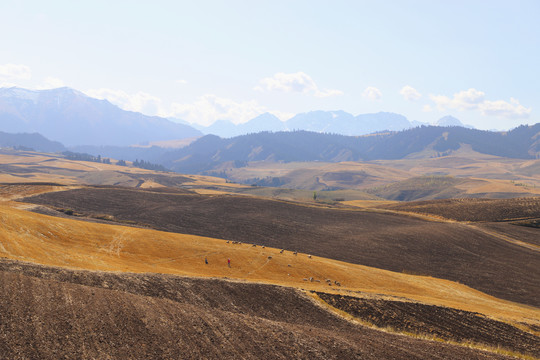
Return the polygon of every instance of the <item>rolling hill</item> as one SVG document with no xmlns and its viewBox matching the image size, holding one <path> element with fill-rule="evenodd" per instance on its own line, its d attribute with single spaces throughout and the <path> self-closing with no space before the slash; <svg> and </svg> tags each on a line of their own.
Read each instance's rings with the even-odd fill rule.
<svg viewBox="0 0 540 360">
<path fill-rule="evenodd" d="M 0 337 L 0 354 L 9 358 L 107 357 L 124 358 L 174 357 L 187 358 L 264 358 L 382 358 L 501 359 L 510 357 L 533 358 L 540 354 L 538 332 L 540 321 L 535 295 L 538 278 L 536 228 L 513 225 L 525 210 L 537 214 L 532 200 L 504 201 L 504 212 L 512 215 L 508 222 L 458 222 L 442 219 L 435 214 L 415 213 L 417 206 L 394 208 L 395 203 L 377 201 L 339 202 L 336 206 L 318 202 L 278 201 L 231 193 L 259 189 L 209 177 L 169 173 L 98 163 L 68 160 L 60 156 L 12 151 L 0 156 L 3 164 L 0 189 L 0 283 L 4 290 L 0 296 Z M 435 202 L 429 208 L 461 214 L 470 208 L 472 217 L 480 203 L 462 203 L 463 208 Z M 119 180 L 123 186 L 83 186 L 90 179 L 101 185 Z M 365 168 L 383 175 L 385 167 Z"/>
<path fill-rule="evenodd" d="M 293 251 L 297 250 L 318 256 L 400 272 L 426 275 L 457 281 L 500 298 L 539 306 L 536 284 L 540 279 L 540 274 L 537 267 L 538 251 L 525 247 L 517 247 L 511 243 L 469 226 L 445 222 L 436 222 L 397 214 L 307 206 L 287 202 L 228 195 L 206 195 L 159 193 L 116 188 L 86 188 L 42 194 L 27 198 L 23 201 L 48 206 L 54 209 L 68 208 L 82 217 L 104 217 L 161 230 L 257 244 Z M 540 218 L 540 213 L 535 210 L 535 216 Z"/>
<path fill-rule="evenodd" d="M 239 163 L 253 161 L 281 161 L 285 162 L 302 161 L 325 161 L 329 162 L 387 160 L 402 159 L 420 154 L 424 158 L 445 156 L 459 150 L 463 146 L 468 144 L 474 152 L 504 157 L 526 159 L 535 159 L 540 153 L 540 143 L 537 136 L 540 132 L 540 123 L 533 126 L 522 126 L 505 133 L 500 133 L 455 127 L 446 127 L 424 126 L 403 131 L 358 137 L 300 131 L 271 133 L 265 132 L 235 137 L 230 139 L 223 139 L 213 135 L 208 135 L 181 149 L 164 154 L 163 161 L 167 167 L 183 172 L 196 173 L 212 170 L 224 162 L 235 161 Z"/>
</svg>

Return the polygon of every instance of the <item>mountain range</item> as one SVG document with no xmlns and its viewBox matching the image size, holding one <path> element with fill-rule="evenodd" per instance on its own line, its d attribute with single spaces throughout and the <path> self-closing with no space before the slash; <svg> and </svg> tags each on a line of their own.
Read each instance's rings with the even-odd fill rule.
<svg viewBox="0 0 540 360">
<path fill-rule="evenodd" d="M 294 116 L 286 121 L 282 121 L 274 115 L 269 113 L 265 113 L 245 123 L 239 124 L 235 124 L 226 120 L 219 120 L 207 127 L 193 125 L 198 129 L 205 134 L 211 134 L 226 138 L 266 131 L 270 131 L 274 132 L 302 130 L 323 133 L 330 133 L 344 135 L 355 136 L 384 131 L 398 131 L 426 124 L 415 121 L 411 122 L 404 116 L 399 114 L 387 112 L 383 112 L 368 114 L 362 114 L 355 116 L 344 111 L 314 111 L 298 114 Z"/>
<path fill-rule="evenodd" d="M 89 97 L 78 91 L 66 87 L 57 89 L 36 91 L 13 87 L 0 89 L 0 131 L 12 133 L 32 133 L 37 132 L 51 140 L 58 141 L 68 146 L 75 145 L 116 145 L 125 146 L 154 141 L 171 140 L 201 136 L 200 132 L 192 127 L 155 116 L 147 116 L 137 112 L 125 111 L 105 100 L 100 100 Z"/>
<path fill-rule="evenodd" d="M 73 151 L 132 161 L 137 159 L 152 162 L 180 172 L 197 173 L 213 171 L 223 163 L 232 162 L 240 166 L 248 161 L 326 161 L 330 162 L 349 161 L 366 161 L 378 159 L 401 159 L 407 157 L 443 156 L 467 144 L 476 152 L 513 158 L 534 159 L 540 155 L 540 124 L 519 127 L 507 132 L 479 131 L 463 125 L 458 119 L 448 116 L 440 119 L 437 126 L 427 126 L 408 121 L 403 115 L 384 112 L 354 116 L 344 111 L 316 111 L 299 114 L 284 122 L 267 112 L 243 124 L 235 125 L 230 122 L 218 121 L 204 131 L 222 134 L 203 136 L 202 132 L 187 125 L 161 118 L 123 110 L 107 101 L 94 99 L 70 88 L 36 91 L 17 88 L 0 88 L 0 146 L 27 148 L 48 152 Z M 136 144 L 191 138 L 192 143 L 173 150 L 157 146 L 132 146 Z M 11 134 L 7 133 L 32 133 L 28 134 Z"/>
<path fill-rule="evenodd" d="M 263 132 L 226 139 L 211 135 L 204 136 L 186 147 L 164 153 L 159 161 L 166 167 L 180 172 L 199 173 L 219 168 L 220 164 L 231 162 L 240 168 L 248 161 L 279 161 L 284 162 L 303 161 L 324 161 L 328 162 L 359 161 L 402 159 L 408 157 L 435 157 L 447 155 L 465 145 L 469 145 L 476 152 L 504 157 L 526 159 L 534 159 L 540 157 L 540 123 L 530 126 L 524 125 L 507 132 L 498 132 L 484 131 L 459 127 L 422 126 L 397 132 L 389 132 L 366 136 L 351 136 L 303 131 L 273 132 Z"/>
<path fill-rule="evenodd" d="M 39 133 L 52 141 L 58 141 L 67 146 L 125 146 L 199 137 L 209 133 L 224 138 L 228 138 L 265 131 L 276 132 L 302 130 L 316 132 L 356 136 L 386 131 L 399 131 L 426 124 L 415 121 L 410 121 L 403 115 L 387 112 L 353 115 L 344 111 L 314 111 L 298 114 L 283 122 L 271 113 L 264 113 L 245 123 L 237 124 L 227 120 L 219 120 L 207 127 L 187 123 L 179 119 L 169 119 L 123 110 L 107 101 L 92 98 L 76 90 L 66 87 L 47 90 L 31 90 L 14 87 L 0 89 L 0 130 L 9 133 Z M 439 120 L 438 126 L 465 126 L 458 119 L 448 116 Z"/>
</svg>

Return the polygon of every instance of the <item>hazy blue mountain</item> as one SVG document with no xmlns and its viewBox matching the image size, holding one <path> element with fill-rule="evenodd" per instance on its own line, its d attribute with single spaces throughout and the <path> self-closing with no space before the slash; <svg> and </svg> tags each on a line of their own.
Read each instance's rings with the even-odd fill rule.
<svg viewBox="0 0 540 360">
<path fill-rule="evenodd" d="M 20 149 L 33 150 L 41 152 L 53 153 L 65 151 L 65 148 L 60 142 L 52 141 L 37 133 L 21 133 L 13 134 L 0 131 L 0 147 L 7 147 Z"/>
<path fill-rule="evenodd" d="M 283 122 L 273 115 L 268 113 L 263 114 L 243 124 L 236 125 L 229 121 L 223 120 L 218 121 L 206 128 L 199 128 L 204 134 L 211 134 L 226 138 L 264 131 L 269 131 L 273 132 L 302 130 L 323 133 L 330 133 L 355 136 L 368 134 L 387 130 L 392 131 L 397 131 L 407 129 L 416 126 L 421 123 L 411 123 L 402 115 L 393 113 L 383 112 L 371 114 L 363 114 L 355 116 L 344 111 L 314 111 L 298 114 L 287 121 Z"/>
<path fill-rule="evenodd" d="M 435 125 L 438 126 L 448 127 L 452 126 L 456 126 L 470 128 L 475 128 L 472 126 L 463 124 L 460 120 L 452 116 L 448 115 L 441 118 L 437 121 Z"/>
<path fill-rule="evenodd" d="M 360 135 L 373 133 L 387 130 L 390 131 L 398 131 L 407 129 L 414 126 L 409 122 L 405 116 L 399 114 L 387 112 L 381 112 L 377 113 L 356 115 L 355 120 L 355 127 L 353 131 Z M 347 135 L 355 135 L 351 133 Z"/>
<path fill-rule="evenodd" d="M 240 134 L 239 129 L 238 131 L 238 126 L 231 122 L 227 120 L 218 120 L 209 126 L 201 129 L 204 134 L 211 134 L 219 136 L 225 138 L 236 136 Z"/>
<path fill-rule="evenodd" d="M 264 113 L 248 121 L 248 122 L 236 125 L 228 120 L 219 120 L 207 127 L 198 127 L 199 130 L 206 134 L 211 134 L 226 138 L 252 133 L 255 133 L 263 131 L 285 131 L 287 128 L 284 123 L 275 116 L 269 113 Z"/>
<path fill-rule="evenodd" d="M 387 112 L 383 112 L 368 114 L 362 114 L 355 116 L 343 111 L 316 111 L 296 115 L 285 123 L 290 130 L 302 130 L 331 133 L 355 136 L 368 134 L 387 130 L 392 131 L 397 131 L 407 129 L 413 127 L 412 123 L 407 120 L 403 115 Z"/>
<path fill-rule="evenodd" d="M 370 136 L 357 137 L 306 131 L 264 132 L 225 139 L 212 135 L 204 136 L 188 146 L 164 154 L 161 162 L 164 166 L 181 172 L 196 173 L 210 171 L 225 162 L 234 162 L 240 164 L 250 161 L 328 161 L 332 162 L 343 161 L 364 161 L 380 159 L 401 159 L 411 154 L 420 152 L 428 148 L 444 154 L 457 149 L 463 144 L 469 144 L 476 152 L 514 158 L 531 159 L 540 155 L 540 141 L 535 137 L 540 131 L 540 123 L 532 126 L 521 126 L 505 133 L 455 127 L 424 126 L 396 132 L 386 132 Z"/>
<path fill-rule="evenodd" d="M 312 111 L 310 112 L 297 114 L 292 118 L 286 121 L 286 125 L 289 130 L 301 130 L 319 132 L 343 134 L 343 129 L 347 129 L 354 120 L 354 116 L 344 111 Z"/>
<path fill-rule="evenodd" d="M 78 91 L 66 87 L 56 89 L 35 91 L 18 88 L 0 88 L 0 131 L 13 132 L 37 132 L 52 140 L 59 141 L 66 145 L 128 145 L 153 141 L 170 140 L 201 136 L 201 132 L 184 124 L 175 123 L 163 118 L 155 116 L 147 116 L 140 113 L 125 111 L 105 100 L 100 100 L 89 97 Z"/>
<path fill-rule="evenodd" d="M 237 125 L 237 127 L 240 131 L 239 135 L 243 134 L 256 133 L 264 131 L 283 131 L 287 130 L 286 124 L 274 115 L 269 113 L 264 113 L 245 123 Z"/>
</svg>

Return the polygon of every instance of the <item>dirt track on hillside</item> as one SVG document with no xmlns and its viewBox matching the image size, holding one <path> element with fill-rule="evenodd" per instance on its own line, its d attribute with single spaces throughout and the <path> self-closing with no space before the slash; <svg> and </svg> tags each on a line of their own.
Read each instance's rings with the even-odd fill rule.
<svg viewBox="0 0 540 360">
<path fill-rule="evenodd" d="M 33 203 L 72 209 L 78 213 L 89 215 L 109 214 L 120 221 L 132 221 L 162 230 L 233 240 L 299 251 L 319 256 L 401 272 L 431 276 L 457 281 L 497 297 L 540 307 L 538 288 L 540 281 L 539 253 L 530 249 L 524 248 L 460 224 L 427 221 L 402 215 L 308 207 L 290 203 L 238 196 L 177 195 L 118 188 L 85 188 L 75 190 L 38 195 L 24 200 Z"/>
<path fill-rule="evenodd" d="M 418 359 L 502 359 L 506 357 L 462 347 L 389 334 L 350 323 L 321 308 L 297 290 L 269 285 L 238 283 L 220 280 L 184 278 L 152 274 L 118 274 L 69 270 L 0 260 L 0 330 L 0 357 L 12 359 L 57 359 L 61 358 L 100 359 L 159 359 L 163 358 L 188 359 Z"/>
</svg>

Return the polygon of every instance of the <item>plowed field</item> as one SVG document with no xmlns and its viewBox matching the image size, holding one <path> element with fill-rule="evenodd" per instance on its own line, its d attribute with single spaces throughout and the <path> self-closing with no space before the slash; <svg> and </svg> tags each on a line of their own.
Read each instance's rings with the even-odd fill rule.
<svg viewBox="0 0 540 360">
<path fill-rule="evenodd" d="M 328 209 L 240 196 L 212 196 L 153 193 L 134 189 L 104 188 L 84 188 L 74 190 L 44 194 L 24 199 L 28 202 L 62 208 L 69 208 L 83 215 L 107 214 L 120 221 L 129 221 L 163 230 L 252 243 L 304 252 L 323 257 L 395 271 L 432 276 L 457 281 L 497 297 L 540 307 L 537 287 L 540 282 L 539 251 L 516 245 L 477 229 L 454 223 L 428 221 L 406 216 L 363 211 Z"/>
<path fill-rule="evenodd" d="M 159 359 L 163 358 L 188 359 L 424 359 L 505 359 L 506 357 L 469 348 L 395 335 L 356 325 L 340 318 L 320 307 L 297 290 L 269 285 L 236 283 L 220 280 L 184 278 L 161 275 L 139 274 L 117 274 L 59 269 L 0 260 L 0 309 L 0 356 L 7 359 L 57 359 L 61 358 L 100 359 Z"/>
<path fill-rule="evenodd" d="M 525 219 L 533 219 L 540 218 L 540 198 L 534 198 L 494 199 L 452 199 L 423 201 L 400 203 L 381 206 L 383 208 L 411 212 L 429 214 L 460 221 L 487 222 L 492 222 Z"/>
<path fill-rule="evenodd" d="M 476 313 L 443 307 L 410 302 L 395 301 L 378 299 L 363 299 L 355 297 L 317 292 L 319 297 L 332 306 L 348 313 L 362 320 L 383 328 L 390 327 L 394 330 L 430 336 L 461 342 L 472 342 L 495 347 L 500 346 L 533 356 L 540 357 L 540 337 L 534 335 L 509 324 L 492 320 L 480 314 Z"/>
</svg>

